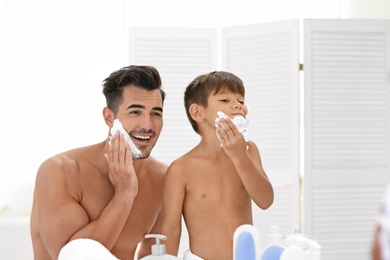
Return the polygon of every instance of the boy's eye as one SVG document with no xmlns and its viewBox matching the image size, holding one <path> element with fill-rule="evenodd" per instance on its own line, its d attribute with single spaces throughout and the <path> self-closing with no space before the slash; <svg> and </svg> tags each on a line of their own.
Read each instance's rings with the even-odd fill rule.
<svg viewBox="0 0 390 260">
<path fill-rule="evenodd" d="M 244 105 L 246 103 L 243 101 L 237 101 L 242 105 Z"/>
<path fill-rule="evenodd" d="M 230 101 L 227 99 L 224 99 L 220 100 L 221 102 L 228 103 Z"/>
</svg>

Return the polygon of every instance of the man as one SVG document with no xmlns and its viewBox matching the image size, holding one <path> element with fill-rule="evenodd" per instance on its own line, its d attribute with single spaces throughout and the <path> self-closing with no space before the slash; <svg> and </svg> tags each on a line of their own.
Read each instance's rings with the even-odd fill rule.
<svg viewBox="0 0 390 260">
<path fill-rule="evenodd" d="M 141 152 L 141 158 L 132 158 L 132 150 L 119 130 L 113 137 L 109 134 L 107 139 L 100 143 L 67 151 L 54 156 L 43 162 L 37 173 L 31 219 L 31 234 L 34 252 L 34 258 L 38 260 L 57 259 L 60 251 L 68 242 L 81 238 L 92 239 L 105 247 L 117 258 L 122 260 L 134 259 L 138 245 L 141 241 L 137 257 L 139 258 L 150 253 L 150 246 L 154 241 L 144 240 L 144 235 L 150 233 L 160 233 L 162 221 L 162 199 L 163 185 L 167 165 L 149 155 L 159 136 L 163 125 L 163 104 L 166 94 L 161 88 L 161 79 L 157 70 L 150 66 L 128 66 L 112 73 L 103 82 L 103 92 L 106 98 L 106 106 L 103 110 L 103 117 L 110 130 L 115 119 L 119 119 L 131 139 Z"/>
</svg>

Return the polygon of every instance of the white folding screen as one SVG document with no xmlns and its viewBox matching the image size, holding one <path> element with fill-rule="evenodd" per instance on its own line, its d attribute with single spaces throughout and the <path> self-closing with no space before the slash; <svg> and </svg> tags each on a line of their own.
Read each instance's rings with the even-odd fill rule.
<svg viewBox="0 0 390 260">
<path fill-rule="evenodd" d="M 389 21 L 355 20 L 304 20 L 304 43 L 299 43 L 299 23 L 298 19 L 292 20 L 221 29 L 221 47 L 217 43 L 217 29 L 181 28 L 129 28 L 129 64 L 151 64 L 159 69 L 167 96 L 165 105 L 164 126 L 162 134 L 152 154 L 168 164 L 195 145 L 200 138 L 193 132 L 185 115 L 183 100 L 184 89 L 195 76 L 217 69 L 217 52 L 222 47 L 222 69 L 230 71 L 242 78 L 246 87 L 246 102 L 251 108 L 250 138 L 259 146 L 265 169 L 275 189 L 275 201 L 269 210 L 261 211 L 254 205 L 254 223 L 260 232 L 263 246 L 271 224 L 280 226 L 282 234 L 290 233 L 301 224 L 299 154 L 299 95 L 299 44 L 304 46 L 304 76 L 305 154 L 304 158 L 305 164 L 303 203 L 303 232 L 318 240 L 322 246 L 323 259 L 368 259 L 375 221 L 379 211 L 379 203 L 386 183 L 390 181 L 389 167 L 390 157 L 389 82 L 390 42 Z M 179 256 L 188 246 L 188 238 L 184 229 Z"/>
<path fill-rule="evenodd" d="M 167 94 L 166 100 L 164 106 L 164 124 L 162 133 L 158 142 L 153 150 L 153 155 L 168 164 L 194 147 L 199 142 L 199 136 L 193 131 L 185 113 L 184 104 L 184 90 L 193 78 L 201 74 L 216 70 L 217 64 L 216 46 L 217 42 L 217 33 L 216 29 L 193 28 L 159 28 L 131 27 L 129 34 L 129 64 L 142 64 L 153 65 L 159 70 L 162 80 L 163 89 Z"/>
<path fill-rule="evenodd" d="M 300 195 L 299 187 L 300 183 L 299 163 L 299 26 L 298 19 L 245 26 L 238 26 L 222 29 L 222 61 L 223 69 L 235 73 L 243 80 L 246 90 L 246 102 L 251 109 L 249 137 L 257 144 L 261 154 L 264 168 L 273 185 L 275 198 L 272 206 L 264 212 L 253 203 L 254 224 L 260 232 L 262 245 L 265 246 L 267 242 L 267 237 L 270 232 L 270 226 L 274 225 L 279 226 L 280 232 L 285 235 L 300 227 L 300 207 L 299 203 Z"/>
<path fill-rule="evenodd" d="M 148 65 L 153 65 L 158 69 L 161 75 L 163 88 L 167 95 L 164 105 L 164 123 L 163 130 L 158 142 L 153 150 L 152 155 L 168 164 L 193 148 L 199 142 L 199 137 L 193 130 L 186 116 L 184 105 L 184 90 L 191 80 L 197 76 L 217 69 L 217 56 L 216 52 L 217 46 L 217 29 L 191 28 L 167 28 L 131 27 L 129 31 L 129 64 Z M 182 256 L 185 250 L 189 248 L 188 243 L 188 235 L 183 221 L 183 229 L 179 252 L 179 256 Z"/>
<path fill-rule="evenodd" d="M 390 20 L 322 20 L 304 19 L 304 26 L 305 136 L 304 218 L 304 231 L 322 244 L 322 258 L 328 260 L 343 260 L 347 259 L 362 260 L 369 260 L 375 222 L 379 212 L 380 199 L 389 180 L 390 150 L 390 104 L 389 100 L 390 54 Z"/>
</svg>

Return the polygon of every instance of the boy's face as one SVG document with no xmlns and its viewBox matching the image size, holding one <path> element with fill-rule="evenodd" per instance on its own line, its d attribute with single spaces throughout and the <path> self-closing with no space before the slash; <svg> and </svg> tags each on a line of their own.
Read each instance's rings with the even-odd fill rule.
<svg viewBox="0 0 390 260">
<path fill-rule="evenodd" d="M 206 111 L 207 111 L 207 115 L 211 117 L 210 119 L 213 120 L 218 117 L 216 112 L 220 111 L 224 113 L 231 118 L 238 116 L 243 116 L 246 118 L 247 112 L 248 114 L 248 109 L 244 102 L 245 98 L 241 94 L 232 92 L 226 88 L 224 88 L 215 95 L 210 95 L 208 99 L 208 105 Z"/>
</svg>

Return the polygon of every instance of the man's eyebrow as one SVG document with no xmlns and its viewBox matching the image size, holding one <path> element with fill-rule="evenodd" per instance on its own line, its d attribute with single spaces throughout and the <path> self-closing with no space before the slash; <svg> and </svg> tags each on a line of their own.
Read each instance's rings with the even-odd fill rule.
<svg viewBox="0 0 390 260">
<path fill-rule="evenodd" d="M 163 108 L 161 107 L 155 107 L 153 108 L 152 109 L 152 110 L 156 110 L 161 112 L 162 113 L 163 112 Z"/>
<path fill-rule="evenodd" d="M 133 104 L 129 106 L 128 105 L 127 109 L 135 108 L 139 108 L 144 109 L 146 108 L 142 105 L 138 104 Z"/>
<path fill-rule="evenodd" d="M 145 109 L 145 106 L 138 104 L 133 104 L 129 106 L 126 108 L 128 109 L 136 108 Z M 152 110 L 156 110 L 160 112 L 163 112 L 163 108 L 161 107 L 153 107 Z"/>
</svg>

